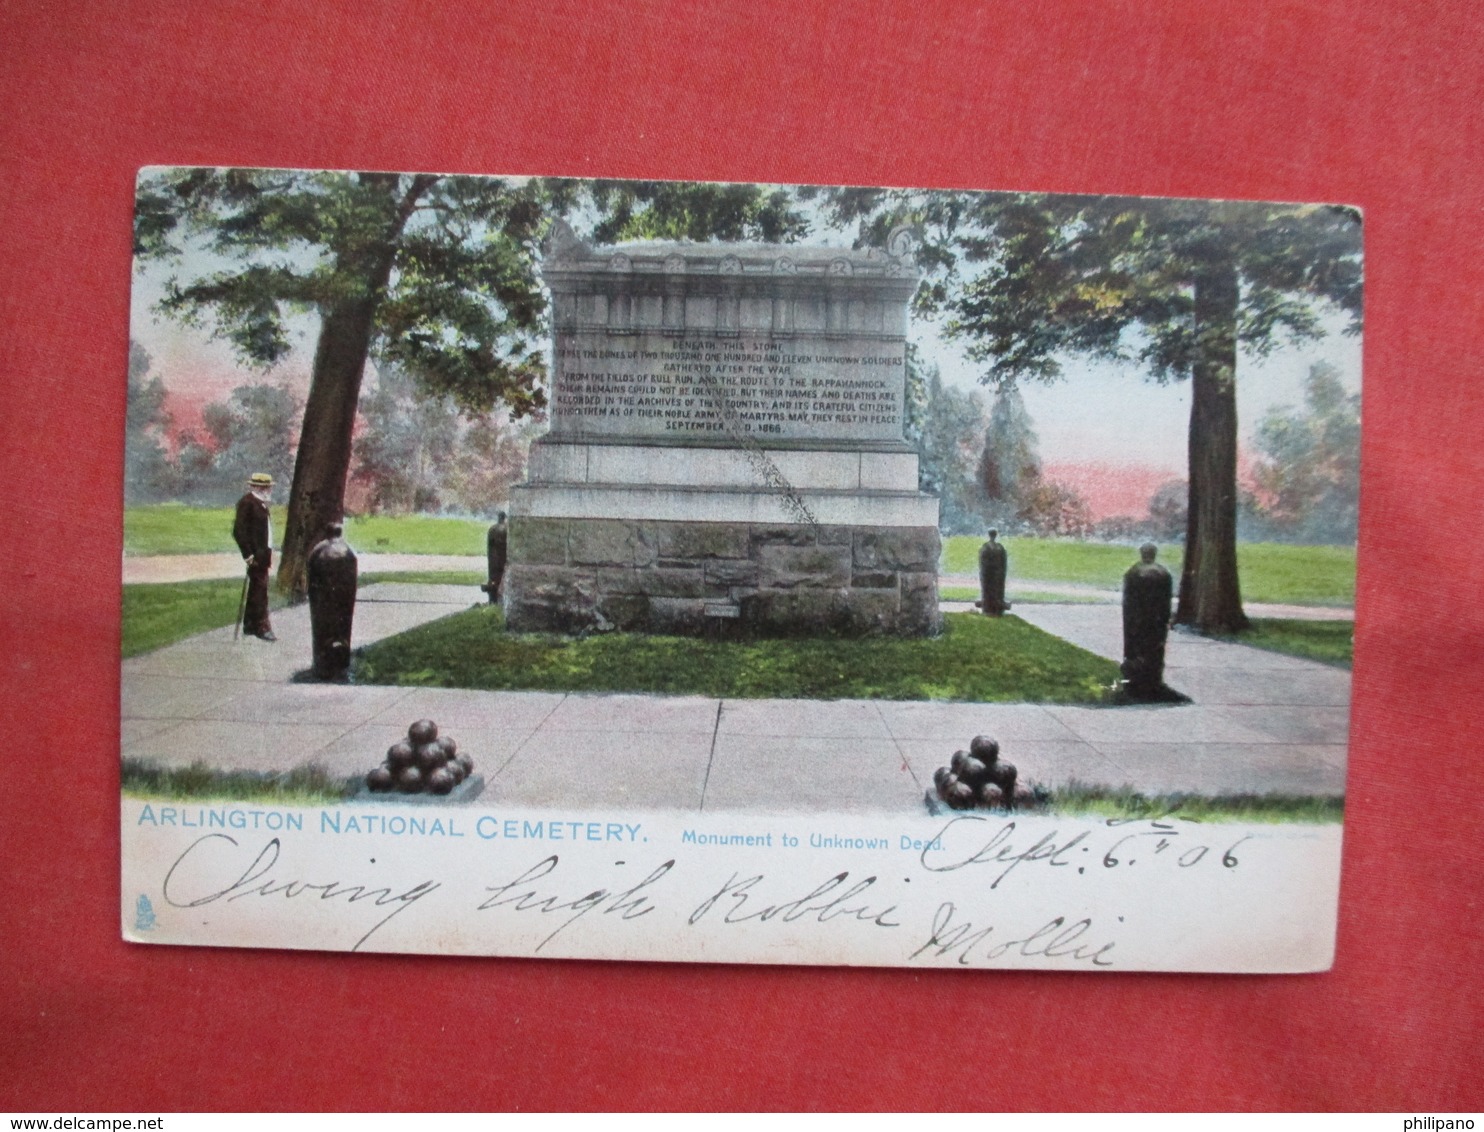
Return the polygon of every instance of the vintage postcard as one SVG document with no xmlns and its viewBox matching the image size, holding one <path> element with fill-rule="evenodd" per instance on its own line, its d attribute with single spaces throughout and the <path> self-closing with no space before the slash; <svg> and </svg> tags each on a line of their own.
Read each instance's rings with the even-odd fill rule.
<svg viewBox="0 0 1484 1132">
<path fill-rule="evenodd" d="M 122 934 L 143 943 L 534 957 L 1081 970 L 1304 972 L 1329 968 L 1335 948 L 1351 678 L 1360 411 L 1361 215 L 1341 205 L 874 188 L 213 168 L 147 168 L 138 175 L 128 400 L 122 667 Z"/>
</svg>

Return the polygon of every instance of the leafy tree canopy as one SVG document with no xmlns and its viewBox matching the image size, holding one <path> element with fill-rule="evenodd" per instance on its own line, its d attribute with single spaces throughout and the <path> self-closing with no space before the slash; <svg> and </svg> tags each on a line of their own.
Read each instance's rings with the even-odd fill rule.
<svg viewBox="0 0 1484 1132">
<path fill-rule="evenodd" d="M 469 412 L 484 412 L 501 400 L 519 416 L 542 407 L 540 337 L 544 299 L 532 266 L 546 217 L 542 186 L 480 177 L 186 168 L 150 174 L 141 180 L 136 221 L 136 255 L 179 261 L 187 247 L 208 251 L 224 268 L 191 279 L 170 278 L 161 307 L 164 313 L 203 326 L 230 342 L 244 363 L 264 369 L 282 360 L 292 347 L 285 319 L 294 312 L 321 313 L 362 299 L 375 302 L 367 349 L 414 372 L 429 392 L 448 395 Z"/>
<path fill-rule="evenodd" d="M 351 480 L 365 489 L 366 503 L 372 513 L 417 511 L 436 512 L 442 508 L 442 480 L 457 451 L 459 417 L 451 402 L 445 397 L 418 396 L 413 380 L 395 365 L 385 364 L 378 367 L 375 389 L 363 392 L 360 407 L 364 427 L 355 439 Z"/>
<path fill-rule="evenodd" d="M 595 242 L 606 243 L 643 239 L 666 240 L 785 243 L 797 241 L 809 232 L 809 224 L 790 190 L 784 187 L 715 183 L 599 180 L 586 183 L 585 197 L 600 217 L 592 232 Z"/>
<path fill-rule="evenodd" d="M 165 489 L 170 475 L 168 454 L 162 441 L 171 421 L 164 407 L 166 391 L 162 378 L 151 373 L 153 362 L 148 352 L 139 343 L 130 340 L 126 411 L 125 452 L 125 498 L 131 502 L 152 499 Z"/>
<path fill-rule="evenodd" d="M 983 266 L 948 303 L 948 333 L 971 340 L 970 356 L 990 363 L 989 375 L 999 381 L 1060 376 L 1058 353 L 1078 353 L 1138 363 L 1159 382 L 1189 376 L 1209 346 L 1196 311 L 1196 285 L 1236 274 L 1241 289 L 1235 328 L 1236 343 L 1261 356 L 1283 341 L 1315 338 L 1322 333 L 1315 299 L 1329 300 L 1349 312 L 1358 328 L 1361 297 L 1358 218 L 1349 210 L 1318 206 L 1281 206 L 1232 202 L 1040 197 L 999 202 L 976 216 L 978 230 L 963 243 L 966 262 Z"/>
<path fill-rule="evenodd" d="M 1063 356 L 1077 353 L 1140 363 L 1159 381 L 1188 376 L 1202 347 L 1194 321 L 1194 286 L 1200 278 L 1222 271 L 1236 271 L 1242 288 L 1237 341 L 1260 356 L 1285 341 L 1320 336 L 1320 310 L 1312 300 L 1331 303 L 1351 316 L 1350 330 L 1359 330 L 1362 292 L 1360 217 L 1351 207 L 1175 199 L 863 189 L 817 190 L 833 223 L 858 226 L 858 245 L 882 246 L 892 228 L 909 223 L 922 235 L 917 258 L 929 279 L 916 298 L 920 314 L 945 317 L 948 334 L 968 340 L 968 356 L 989 363 L 986 381 L 1058 378 Z"/>
<path fill-rule="evenodd" d="M 1357 533 L 1359 502 L 1360 396 L 1346 391 L 1334 367 L 1322 362 L 1312 365 L 1305 383 L 1305 403 L 1301 410 L 1288 407 L 1272 409 L 1259 424 L 1256 443 L 1260 455 L 1252 470 L 1259 495 L 1253 510 L 1268 536 L 1320 543 L 1354 543 Z"/>
<path fill-rule="evenodd" d="M 214 454 L 213 479 L 225 500 L 241 493 L 249 475 L 267 471 L 278 483 L 286 482 L 292 473 L 297 425 L 302 406 L 298 397 L 285 385 L 251 384 L 235 388 L 227 402 L 207 405 L 203 411 L 203 422 Z"/>
<path fill-rule="evenodd" d="M 1009 505 L 1008 510 L 1013 511 L 1027 485 L 1040 476 L 1041 468 L 1036 431 L 1019 391 L 1011 384 L 998 389 L 991 408 L 978 468 L 978 478 L 987 499 L 994 505 Z"/>
<path fill-rule="evenodd" d="M 940 498 L 940 529 L 946 534 L 969 534 L 982 530 L 984 498 L 974 475 L 974 465 L 987 424 L 983 400 L 977 392 L 965 392 L 943 382 L 938 367 L 923 364 L 913 349 L 907 352 L 909 402 L 918 401 L 918 411 L 911 441 L 919 452 L 919 486 Z M 921 390 L 920 399 L 909 396 L 914 387 Z"/>
</svg>

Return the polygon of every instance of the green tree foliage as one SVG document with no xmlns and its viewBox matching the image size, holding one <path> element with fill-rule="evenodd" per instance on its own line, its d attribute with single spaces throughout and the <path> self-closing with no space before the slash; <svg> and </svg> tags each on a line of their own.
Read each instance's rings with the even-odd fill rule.
<svg viewBox="0 0 1484 1132">
<path fill-rule="evenodd" d="M 503 420 L 500 410 L 467 423 L 445 481 L 445 493 L 450 505 L 465 514 L 492 517 L 497 511 L 507 509 L 511 487 L 524 477 L 531 442 L 535 437 L 535 423 L 529 418 L 519 421 Z"/>
<path fill-rule="evenodd" d="M 1035 490 L 1042 473 L 1034 426 L 1017 386 L 1006 383 L 998 389 L 992 404 L 977 471 L 977 479 L 987 504 L 987 520 L 1009 531 Z"/>
<path fill-rule="evenodd" d="M 586 183 L 577 197 L 598 215 L 591 237 L 599 244 L 648 239 L 658 240 L 787 243 L 796 241 L 808 233 L 809 225 L 789 189 L 748 184 L 599 180 Z"/>
<path fill-rule="evenodd" d="M 923 232 L 918 262 L 932 274 L 916 300 L 923 312 L 946 315 L 948 333 L 967 342 L 969 357 L 987 362 L 986 381 L 1056 380 L 1068 354 L 1140 363 L 1155 381 L 1192 380 L 1187 537 L 1177 620 L 1211 632 L 1245 628 L 1236 567 L 1237 457 L 1236 379 L 1238 347 L 1260 357 L 1282 341 L 1316 338 L 1327 305 L 1346 311 L 1357 331 L 1361 314 L 1360 217 L 1351 208 L 1237 202 L 843 189 L 825 197 L 825 208 L 837 222 L 856 221 L 862 243 L 881 245 L 891 229 L 907 221 Z"/>
<path fill-rule="evenodd" d="M 1162 484 L 1155 492 L 1149 501 L 1150 537 L 1163 542 L 1174 542 L 1184 539 L 1188 524 L 1188 484 L 1182 479 L 1174 479 Z"/>
<path fill-rule="evenodd" d="M 203 422 L 214 454 L 211 467 L 211 486 L 222 501 L 240 495 L 252 473 L 263 472 L 272 475 L 277 483 L 288 482 L 293 470 L 296 435 L 302 404 L 287 386 L 255 384 L 236 387 L 227 402 L 209 404 L 203 411 Z"/>
<path fill-rule="evenodd" d="M 385 363 L 377 369 L 376 383 L 361 398 L 362 427 L 356 438 L 350 483 L 363 509 L 372 513 L 448 512 L 489 517 L 508 506 L 510 487 L 522 478 L 537 422 L 532 416 L 515 422 L 500 408 L 474 418 L 460 414 L 449 398 L 424 394 L 410 376 L 397 367 Z"/>
<path fill-rule="evenodd" d="M 152 373 L 153 361 L 143 347 L 131 340 L 126 419 L 126 500 L 132 504 L 172 500 L 217 506 L 239 496 L 249 475 L 263 470 L 285 481 L 293 468 L 295 430 L 301 405 L 290 391 L 280 386 L 246 385 L 235 389 L 228 401 L 209 404 L 203 410 L 204 432 L 188 431 L 176 437 L 172 454 L 168 442 L 175 423 L 165 407 L 166 389 L 162 376 Z"/>
<path fill-rule="evenodd" d="M 317 315 L 319 331 L 289 500 L 279 586 L 302 595 L 306 552 L 343 513 L 363 370 L 370 356 L 404 368 L 427 394 L 449 398 L 464 413 L 479 417 L 500 404 L 517 421 L 543 407 L 545 302 L 536 270 L 540 239 L 554 215 L 583 215 L 598 238 L 793 239 L 807 229 L 782 190 L 761 187 L 540 180 L 518 182 L 479 177 L 236 169 L 147 170 L 139 182 L 135 230 L 136 256 L 178 262 L 186 273 L 169 281 L 160 308 L 166 315 L 204 326 L 231 344 L 244 363 L 266 370 L 291 350 L 287 319 L 294 312 Z"/>
<path fill-rule="evenodd" d="M 988 414 L 981 396 L 944 383 L 936 366 L 922 364 L 915 350 L 909 349 L 907 357 L 907 437 L 919 452 L 919 487 L 940 497 L 940 529 L 947 535 L 980 534 L 990 525 L 1008 533 L 1058 537 L 1086 538 L 1094 530 L 1087 502 L 1071 487 L 1044 477 L 1037 451 L 1034 426 L 1016 389 L 1003 386 Z"/>
<path fill-rule="evenodd" d="M 1083 539 L 1093 535 L 1095 527 L 1088 504 L 1074 488 L 1059 481 L 1051 480 L 1038 474 L 1022 486 L 1016 518 L 1020 528 L 1038 536 Z"/>
<path fill-rule="evenodd" d="M 151 374 L 153 362 L 148 352 L 139 343 L 130 340 L 126 410 L 125 465 L 125 498 L 128 503 L 152 502 L 167 497 L 171 487 L 172 468 L 164 441 L 170 426 L 170 418 L 164 407 L 166 391 L 162 378 Z"/>
<path fill-rule="evenodd" d="M 984 523 L 984 498 L 975 475 L 975 465 L 988 423 L 982 399 L 977 393 L 963 391 L 944 383 L 937 366 L 923 366 L 913 351 L 908 354 L 909 390 L 915 385 L 921 388 L 920 416 L 913 431 L 919 456 L 919 481 L 921 489 L 938 496 L 940 503 L 940 530 L 948 535 L 981 533 Z"/>
<path fill-rule="evenodd" d="M 449 397 L 421 395 L 414 380 L 402 368 L 386 362 L 377 368 L 376 386 L 362 395 L 360 409 L 363 427 L 355 440 L 351 482 L 364 491 L 365 508 L 371 513 L 437 512 L 444 507 L 443 479 L 456 454 L 459 432 L 459 414 Z"/>
<path fill-rule="evenodd" d="M 1268 537 L 1307 543 L 1351 544 L 1356 540 L 1359 504 L 1360 396 L 1346 391 L 1334 366 L 1321 362 L 1312 366 L 1306 379 L 1303 409 L 1279 408 L 1271 410 L 1258 426 L 1256 446 L 1261 455 L 1251 471 L 1257 491 L 1253 509 Z"/>
<path fill-rule="evenodd" d="M 290 390 L 277 386 L 247 385 L 236 388 L 227 401 L 208 404 L 203 410 L 203 431 L 184 430 L 175 437 L 175 453 L 170 454 L 162 447 L 127 485 L 129 502 L 176 501 L 205 506 L 222 506 L 242 495 L 249 475 L 263 470 L 279 481 L 286 480 L 293 467 L 295 431 L 301 406 Z M 167 413 L 162 415 L 162 432 L 174 425 Z"/>
<path fill-rule="evenodd" d="M 472 407 L 486 408 L 503 399 L 521 413 L 540 407 L 538 344 L 531 338 L 545 304 L 530 259 L 545 218 L 539 188 L 480 177 L 184 168 L 143 175 L 137 201 L 135 255 L 179 261 L 183 251 L 205 249 L 225 268 L 189 281 L 170 280 L 161 311 L 187 322 L 206 325 L 233 345 L 244 364 L 266 369 L 283 358 L 291 347 L 285 316 L 309 311 L 326 319 L 357 305 L 368 318 L 366 345 L 412 369 L 424 385 Z M 336 345 L 320 334 L 320 352 Z"/>
<path fill-rule="evenodd" d="M 1073 487 L 1046 477 L 1041 462 L 1034 425 L 1017 386 L 1008 382 L 1000 384 L 990 411 L 976 476 L 986 524 L 1004 531 L 1048 537 L 1086 538 L 1095 531 L 1089 506 Z"/>
<path fill-rule="evenodd" d="M 917 345 L 909 341 L 905 348 L 903 429 L 905 441 L 920 452 L 923 433 L 928 413 L 928 394 L 926 368 Z"/>
<path fill-rule="evenodd" d="M 216 471 L 216 452 L 202 435 L 193 431 L 186 431 L 178 437 L 177 450 L 170 463 L 163 498 L 200 506 L 214 506 L 224 504 L 231 493 L 241 494 L 242 484 L 239 480 L 224 488 Z"/>
</svg>

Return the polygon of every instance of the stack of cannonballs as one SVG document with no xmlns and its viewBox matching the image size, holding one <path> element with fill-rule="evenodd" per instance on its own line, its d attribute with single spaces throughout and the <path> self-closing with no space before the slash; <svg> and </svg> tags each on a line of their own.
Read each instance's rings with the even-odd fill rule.
<svg viewBox="0 0 1484 1132">
<path fill-rule="evenodd" d="M 1017 801 L 1031 801 L 1030 794 L 1022 789 L 1017 795 L 1017 771 L 1013 764 L 999 759 L 999 743 L 992 738 L 983 735 L 973 738 L 968 751 L 960 750 L 953 755 L 949 766 L 941 767 L 934 772 L 934 783 L 938 797 L 953 809 L 966 810 L 977 808 L 1013 809 Z"/>
<path fill-rule="evenodd" d="M 386 761 L 367 775 L 367 787 L 374 792 L 390 792 L 394 790 L 407 794 L 429 793 L 446 796 L 473 771 L 473 760 L 468 754 L 459 752 L 457 743 L 449 736 L 439 736 L 436 722 L 424 719 L 411 724 L 406 739 L 397 742 L 388 749 Z"/>
</svg>

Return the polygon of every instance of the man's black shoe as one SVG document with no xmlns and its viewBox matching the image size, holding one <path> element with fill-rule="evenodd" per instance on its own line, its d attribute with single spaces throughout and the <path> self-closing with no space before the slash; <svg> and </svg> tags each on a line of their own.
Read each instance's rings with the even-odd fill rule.
<svg viewBox="0 0 1484 1132">
<path fill-rule="evenodd" d="M 260 639 L 269 642 L 275 642 L 277 639 L 276 635 L 270 630 L 255 634 Z"/>
</svg>

